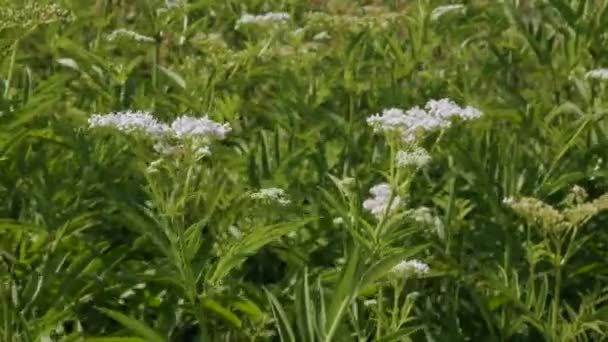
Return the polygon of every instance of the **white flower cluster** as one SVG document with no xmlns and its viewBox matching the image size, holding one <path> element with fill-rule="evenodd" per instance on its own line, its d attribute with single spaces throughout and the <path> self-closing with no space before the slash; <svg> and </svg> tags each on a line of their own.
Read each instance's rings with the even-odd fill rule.
<svg viewBox="0 0 608 342">
<path fill-rule="evenodd" d="M 286 205 L 292 202 L 288 199 L 284 190 L 279 188 L 265 188 L 258 190 L 260 191 L 251 194 L 250 196 L 252 199 L 266 201 L 276 202 L 282 205 Z"/>
<path fill-rule="evenodd" d="M 393 197 L 393 191 L 388 183 L 381 183 L 372 187 L 369 191 L 374 197 L 366 199 L 363 203 L 363 208 L 370 212 L 379 219 L 383 217 L 387 211 L 392 211 L 398 208 L 401 200 L 400 196 L 394 195 Z M 392 203 L 390 203 L 392 197 Z"/>
<path fill-rule="evenodd" d="M 402 277 L 413 274 L 419 275 L 423 275 L 429 273 L 430 267 L 426 264 L 418 260 L 414 259 L 415 260 L 407 260 L 402 261 L 393 267 L 390 271 L 391 274 L 398 277 Z"/>
<path fill-rule="evenodd" d="M 445 236 L 445 231 L 443 223 L 440 217 L 433 214 L 431 210 L 427 207 L 422 206 L 417 208 L 408 210 L 406 215 L 413 220 L 418 223 L 429 227 L 430 228 L 434 229 L 435 233 L 443 240 Z"/>
<path fill-rule="evenodd" d="M 415 221 L 419 223 L 427 224 L 432 225 L 441 224 L 440 219 L 432 214 L 431 210 L 427 207 L 422 206 L 409 211 L 409 216 Z"/>
<path fill-rule="evenodd" d="M 133 40 L 139 42 L 152 43 L 156 42 L 154 38 L 143 35 L 133 31 L 122 28 L 113 31 L 106 37 L 108 41 L 113 41 L 120 38 L 125 38 Z"/>
<path fill-rule="evenodd" d="M 145 134 L 157 140 L 153 147 L 158 153 L 166 155 L 172 155 L 178 152 L 184 146 L 180 144 L 176 145 L 169 142 L 170 140 L 187 141 L 192 142 L 197 156 L 201 157 L 211 154 L 208 145 L 211 140 L 223 140 L 232 128 L 227 124 L 221 124 L 210 119 L 206 116 L 201 118 L 197 118 L 190 116 L 181 116 L 174 120 L 171 125 L 160 122 L 149 112 L 137 111 L 128 111 L 124 112 L 116 112 L 102 115 L 98 114 L 92 115 L 88 120 L 88 124 L 90 128 L 111 128 L 126 133 L 132 133 L 137 132 Z"/>
<path fill-rule="evenodd" d="M 95 114 L 88 118 L 89 127 L 93 128 L 110 127 L 126 133 L 141 132 L 153 136 L 158 136 L 167 133 L 169 129 L 167 125 L 158 121 L 151 113 L 142 111 L 128 111 L 124 112 L 115 112 L 108 114 Z"/>
<path fill-rule="evenodd" d="M 242 14 L 242 16 L 237 20 L 236 27 L 244 24 L 248 24 L 273 23 L 287 22 L 291 18 L 289 14 L 284 12 L 269 12 L 267 13 L 258 15 L 254 15 L 247 13 Z"/>
<path fill-rule="evenodd" d="M 589 78 L 595 79 L 608 80 L 608 68 L 602 68 L 600 69 L 595 69 L 590 71 L 586 73 L 586 77 Z"/>
<path fill-rule="evenodd" d="M 382 113 L 375 114 L 367 118 L 367 123 L 377 131 L 388 132 L 399 132 L 405 141 L 410 141 L 414 140 L 416 133 L 420 131 L 428 131 L 450 127 L 452 118 L 458 117 L 463 120 L 469 120 L 478 118 L 483 114 L 477 109 L 469 106 L 462 108 L 450 99 L 442 99 L 438 100 L 431 100 L 427 102 L 424 108 L 414 107 L 406 111 L 396 108 L 385 109 Z"/>
<path fill-rule="evenodd" d="M 396 163 L 398 167 L 411 167 L 420 168 L 426 165 L 431 161 L 431 157 L 425 149 L 421 147 L 415 147 L 410 151 L 398 151 L 396 157 Z"/>
<path fill-rule="evenodd" d="M 201 118 L 197 118 L 189 116 L 181 116 L 173 121 L 170 128 L 178 139 L 205 137 L 210 137 L 222 140 L 232 130 L 228 124 L 221 124 L 211 120 L 206 116 Z"/>
</svg>

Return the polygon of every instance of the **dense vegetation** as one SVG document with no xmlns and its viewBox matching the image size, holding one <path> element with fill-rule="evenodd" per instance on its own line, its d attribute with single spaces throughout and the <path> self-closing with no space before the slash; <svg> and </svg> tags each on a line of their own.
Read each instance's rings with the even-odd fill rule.
<svg viewBox="0 0 608 342">
<path fill-rule="evenodd" d="M 470 0 L 459 3 L 436 0 L 171 0 L 2 0 L 0 8 L 0 341 L 388 341 L 603 341 L 608 333 L 608 194 L 608 0 Z"/>
</svg>

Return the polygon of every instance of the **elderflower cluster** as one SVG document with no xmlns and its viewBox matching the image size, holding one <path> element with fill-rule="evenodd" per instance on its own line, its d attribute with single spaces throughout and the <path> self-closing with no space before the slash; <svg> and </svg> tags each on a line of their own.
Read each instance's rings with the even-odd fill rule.
<svg viewBox="0 0 608 342">
<path fill-rule="evenodd" d="M 535 223 L 540 223 L 543 228 L 552 231 L 557 231 L 572 227 L 580 226 L 599 213 L 608 209 L 608 194 L 605 194 L 591 201 L 584 202 L 587 197 L 587 194 L 582 187 L 574 186 L 566 199 L 567 207 L 561 210 L 556 209 L 550 205 L 538 199 L 529 197 L 525 197 L 518 199 L 510 198 L 506 198 L 503 202 L 514 210 L 519 215 Z"/>
<path fill-rule="evenodd" d="M 201 137 L 212 137 L 220 140 L 225 138 L 225 136 L 232 130 L 228 124 L 221 124 L 209 119 L 207 116 L 201 118 L 197 118 L 189 116 L 182 116 L 173 121 L 171 128 L 175 135 L 178 139 Z"/>
<path fill-rule="evenodd" d="M 275 202 L 281 205 L 286 205 L 292 202 L 288 199 L 284 190 L 279 188 L 265 188 L 261 189 L 257 192 L 251 193 L 250 197 L 255 200 L 267 201 L 271 202 Z"/>
<path fill-rule="evenodd" d="M 232 128 L 226 123 L 222 124 L 209 119 L 208 116 L 197 118 L 187 115 L 176 118 L 171 125 L 158 121 L 151 113 L 140 111 L 126 111 L 124 112 L 115 112 L 108 114 L 94 114 L 88 120 L 89 128 L 111 128 L 128 134 L 135 133 L 141 133 L 155 139 L 154 150 L 163 155 L 173 155 L 184 148 L 183 142 L 187 142 L 193 147 L 193 151 L 197 157 L 202 157 L 211 154 L 208 145 L 212 140 L 223 140 Z"/>
<path fill-rule="evenodd" d="M 93 114 L 88 120 L 89 128 L 96 128 L 109 127 L 127 133 L 132 133 L 136 131 L 144 133 L 152 136 L 156 136 L 164 134 L 168 132 L 169 128 L 166 124 L 159 122 L 151 113 L 142 111 L 127 111 L 123 112 L 115 112 L 108 114 Z"/>
<path fill-rule="evenodd" d="M 518 199 L 511 197 L 503 199 L 503 203 L 511 208 L 518 214 L 535 222 L 539 222 L 547 226 L 554 226 L 560 224 L 565 220 L 562 214 L 552 206 L 538 199 L 531 197 L 523 197 Z"/>
<path fill-rule="evenodd" d="M 586 74 L 586 78 L 594 79 L 607 80 L 608 80 L 608 68 L 599 68 L 601 69 L 596 69 L 588 71 Z"/>
<path fill-rule="evenodd" d="M 396 132 L 400 134 L 405 141 L 411 141 L 415 139 L 417 133 L 421 131 L 431 131 L 437 129 L 449 128 L 453 118 L 459 118 L 463 120 L 471 120 L 481 117 L 482 113 L 477 109 L 469 106 L 465 107 L 461 107 L 449 99 L 441 99 L 439 100 L 431 100 L 427 102 L 424 108 L 414 107 L 406 111 L 396 108 L 385 109 L 382 113 L 375 114 L 367 118 L 367 123 L 374 128 L 375 131 L 388 132 Z"/>
<path fill-rule="evenodd" d="M 605 194 L 592 201 L 583 203 L 580 201 L 575 205 L 567 208 L 563 210 L 563 214 L 567 220 L 571 225 L 576 226 L 581 224 L 585 222 L 602 211 L 608 209 L 608 195 Z M 573 190 L 574 196 L 578 195 L 574 191 L 580 191 L 585 189 L 579 188 L 580 189 L 575 188 Z M 586 191 L 584 195 L 579 193 L 578 196 L 586 196 Z"/>
<path fill-rule="evenodd" d="M 151 37 L 143 35 L 133 31 L 122 28 L 113 31 L 105 38 L 109 41 L 113 41 L 117 40 L 121 38 L 129 39 L 134 41 L 148 43 L 154 43 L 155 39 Z"/>
<path fill-rule="evenodd" d="M 400 262 L 396 265 L 389 271 L 393 276 L 400 277 L 404 277 L 410 275 L 422 275 L 430 273 L 430 267 L 426 264 L 418 260 L 414 259 L 412 260 L 404 260 Z"/>
<path fill-rule="evenodd" d="M 74 20 L 75 16 L 71 11 L 57 4 L 42 4 L 38 2 L 27 2 L 25 3 L 16 1 L 14 2 L 3 3 L 0 7 L 0 30 L 8 28 L 14 28 L 29 29 L 44 24 L 48 24 L 56 22 L 69 22 Z"/>
<path fill-rule="evenodd" d="M 256 15 L 245 13 L 237 20 L 236 26 L 237 28 L 242 25 L 247 24 L 257 24 L 276 23 L 280 23 L 284 22 L 289 21 L 291 17 L 288 13 L 282 12 L 269 12 L 264 14 Z"/>
<path fill-rule="evenodd" d="M 398 208 L 398 207 L 402 199 L 398 196 L 393 194 L 393 191 L 388 183 L 381 183 L 372 187 L 369 191 L 372 197 L 367 199 L 363 202 L 363 208 L 368 211 L 379 219 L 383 217 L 387 211 L 393 211 Z"/>
<path fill-rule="evenodd" d="M 425 149 L 421 147 L 415 147 L 410 151 L 398 151 L 396 157 L 396 162 L 397 166 L 402 168 L 409 167 L 413 167 L 417 169 L 425 166 L 431 161 L 431 157 Z"/>
</svg>

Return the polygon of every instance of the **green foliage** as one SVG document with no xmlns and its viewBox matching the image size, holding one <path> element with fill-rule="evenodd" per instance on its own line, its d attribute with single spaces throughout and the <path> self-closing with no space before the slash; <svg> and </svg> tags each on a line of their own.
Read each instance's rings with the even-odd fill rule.
<svg viewBox="0 0 608 342">
<path fill-rule="evenodd" d="M 458 4 L 445 1 L 289 0 L 4 1 L 0 2 L 0 223 L 0 341 L 479 341 L 602 341 L 608 333 L 607 201 L 608 100 L 608 0 L 472 0 Z M 146 110 L 165 125 L 186 114 L 230 124 L 225 139 L 157 137 L 142 132 L 90 127 L 92 114 Z M 410 123 L 391 130 L 368 118 L 386 109 L 424 107 L 430 100 L 444 98 L 484 112 L 477 120 L 463 115 L 438 129 L 403 131 Z M 246 19 L 268 12 L 285 12 L 274 20 Z M 171 154 L 159 153 L 158 141 L 168 144 Z"/>
</svg>

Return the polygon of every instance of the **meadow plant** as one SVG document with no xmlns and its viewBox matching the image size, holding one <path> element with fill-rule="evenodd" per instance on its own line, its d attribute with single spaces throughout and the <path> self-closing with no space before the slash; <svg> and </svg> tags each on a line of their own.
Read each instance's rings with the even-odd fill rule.
<svg viewBox="0 0 608 342">
<path fill-rule="evenodd" d="M 608 286 L 606 281 L 608 185 L 605 93 L 608 1 L 393 1 L 168 1 L 24 1 L 0 0 L 0 120 L 0 334 L 0 341 L 321 341 L 604 341 L 608 335 Z"/>
</svg>

